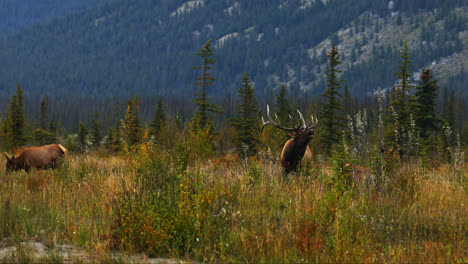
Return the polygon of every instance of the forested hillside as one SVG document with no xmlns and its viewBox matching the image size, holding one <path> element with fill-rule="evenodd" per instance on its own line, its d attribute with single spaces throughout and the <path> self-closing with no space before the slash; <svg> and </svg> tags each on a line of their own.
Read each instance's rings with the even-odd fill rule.
<svg viewBox="0 0 468 264">
<path fill-rule="evenodd" d="M 33 0 L 2 0 L 0 3 L 0 37 L 3 37 L 13 33 L 25 26 L 32 25 L 36 23 L 43 23 L 55 18 L 66 16 L 68 14 L 75 12 L 81 11 L 87 8 L 95 7 L 104 3 L 112 1 L 113 0 L 43 0 L 39 1 Z"/>
<path fill-rule="evenodd" d="M 76 119 L 89 121 L 92 111 L 110 112 L 115 105 L 136 94 L 143 97 L 143 113 L 148 118 L 159 95 L 165 96 L 166 101 L 176 97 L 178 109 L 171 109 L 172 113 L 191 111 L 190 99 L 197 72 L 191 68 L 198 64 L 195 54 L 209 38 L 213 41 L 217 63 L 213 68 L 213 75 L 218 79 L 209 92 L 220 103 L 222 96 L 235 94 L 242 74 L 247 71 L 255 84 L 257 94 L 265 101 L 278 91 L 281 83 L 285 83 L 290 94 L 297 97 L 302 94 L 317 95 L 324 91 L 325 54 L 333 42 L 337 44 L 344 62 L 342 67 L 344 79 L 354 97 L 361 97 L 375 91 L 377 87 L 388 88 L 396 82 L 394 73 L 401 44 L 408 40 L 412 61 L 412 71 L 417 72 L 423 67 L 433 64 L 437 68 L 435 77 L 445 77 L 439 81 L 445 87 L 461 90 L 467 83 L 466 70 L 468 35 L 468 16 L 466 2 L 453 0 L 447 1 L 349 1 L 345 0 L 323 1 L 294 1 L 274 0 L 262 1 L 235 0 L 216 1 L 150 0 L 129 1 L 123 0 L 110 3 L 43 24 L 34 25 L 0 41 L 0 58 L 4 66 L 0 74 L 1 105 L 6 106 L 6 98 L 11 96 L 17 83 L 21 83 L 27 98 L 32 98 L 27 106 L 27 114 L 38 109 L 40 98 L 47 94 L 51 99 L 56 117 L 68 126 Z M 68 106 L 67 111 L 58 106 Z M 69 8 L 75 7 L 70 1 Z"/>
</svg>

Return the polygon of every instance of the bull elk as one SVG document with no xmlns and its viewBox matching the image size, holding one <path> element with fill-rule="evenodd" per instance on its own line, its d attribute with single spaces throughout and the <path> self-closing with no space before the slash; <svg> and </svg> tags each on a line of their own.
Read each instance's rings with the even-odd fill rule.
<svg viewBox="0 0 468 264">
<path fill-rule="evenodd" d="M 261 131 L 263 131 L 264 127 L 270 124 L 282 130 L 287 131 L 292 138 L 285 143 L 281 154 L 281 165 L 286 173 L 297 170 L 297 168 L 301 162 L 312 161 L 312 154 L 308 144 L 313 138 L 314 134 L 313 127 L 315 127 L 318 123 L 317 119 L 311 116 L 311 121 L 307 126 L 305 120 L 301 112 L 297 110 L 301 123 L 296 126 L 290 114 L 292 128 L 283 127 L 271 119 L 269 106 L 267 104 L 267 115 L 268 120 L 266 122 L 262 116 L 262 121 L 263 125 Z M 275 115 L 276 119 L 279 118 Z"/>
<path fill-rule="evenodd" d="M 7 157 L 6 168 L 7 172 L 20 170 L 23 169 L 28 173 L 31 167 L 39 169 L 56 168 L 59 158 L 63 155 L 68 152 L 62 145 L 58 144 L 52 144 L 38 147 L 32 147 L 24 149 L 21 154 L 17 157 L 13 156 L 10 158 L 5 154 L 6 159 Z"/>
</svg>

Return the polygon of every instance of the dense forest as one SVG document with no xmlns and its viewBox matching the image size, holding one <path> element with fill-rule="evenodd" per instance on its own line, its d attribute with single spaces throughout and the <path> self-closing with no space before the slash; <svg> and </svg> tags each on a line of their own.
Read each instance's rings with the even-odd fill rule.
<svg viewBox="0 0 468 264">
<path fill-rule="evenodd" d="M 331 43 L 344 45 L 354 39 L 351 49 L 341 49 L 344 65 L 342 74 L 352 95 L 361 98 L 376 92 L 377 88 L 388 89 L 396 82 L 393 74 L 403 40 L 408 40 L 413 63 L 411 70 L 417 75 L 420 69 L 449 56 L 460 56 L 463 62 L 466 41 L 458 33 L 467 29 L 466 6 L 461 1 L 390 1 L 360 1 L 356 4 L 342 0 L 337 0 L 324 4 L 319 0 L 307 6 L 306 1 L 206 1 L 189 12 L 173 13 L 184 5 L 184 1 L 112 1 L 100 6 L 71 14 L 49 22 L 26 27 L 14 34 L 0 40 L 0 57 L 5 67 L 0 73 L 0 105 L 6 106 L 17 84 L 21 84 L 28 102 L 26 109 L 27 118 L 34 118 L 42 98 L 48 95 L 53 119 L 72 131 L 78 128 L 77 119 L 90 124 L 94 112 L 111 113 L 118 104 L 121 109 L 128 98 L 138 94 L 141 99 L 143 119 L 149 121 L 158 97 L 163 95 L 171 113 L 188 119 L 195 109 L 190 100 L 196 73 L 191 67 L 198 63 L 194 52 L 209 39 L 213 41 L 217 62 L 212 74 L 217 78 L 216 86 L 210 87 L 210 93 L 217 104 L 230 104 L 229 98 L 233 98 L 242 74 L 248 72 L 256 88 L 256 93 L 261 103 L 268 103 L 284 82 L 291 97 L 316 96 L 324 91 L 325 85 L 323 77 L 327 62 L 326 53 Z M 454 67 L 453 72 L 439 81 L 442 87 L 460 92 L 466 84 L 465 67 Z M 381 40 L 388 27 L 411 33 L 391 40 Z M 116 119 L 112 116 L 105 119 L 104 126 L 109 128 Z"/>
<path fill-rule="evenodd" d="M 39 23 L 45 23 L 51 20 L 66 16 L 71 13 L 77 12 L 85 9 L 95 7 L 113 0 L 55 0 L 39 1 L 23 0 L 19 1 L 11 0 L 5 0 L 0 3 L 0 38 L 14 33 L 23 27 Z"/>
</svg>

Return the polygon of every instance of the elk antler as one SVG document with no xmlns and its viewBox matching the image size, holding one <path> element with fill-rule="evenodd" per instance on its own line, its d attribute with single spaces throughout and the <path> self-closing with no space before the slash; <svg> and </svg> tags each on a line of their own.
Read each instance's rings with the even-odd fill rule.
<svg viewBox="0 0 468 264">
<path fill-rule="evenodd" d="M 267 115 L 268 121 L 265 122 L 265 121 L 262 115 L 262 121 L 263 125 L 261 130 L 261 134 L 262 133 L 265 126 L 269 124 L 273 125 L 278 128 L 286 131 L 293 132 L 297 131 L 299 129 L 295 127 L 293 123 L 293 128 L 289 128 L 283 127 L 277 123 L 273 121 L 273 120 L 270 115 L 270 111 L 268 103 L 267 106 Z M 278 119 L 276 115 L 275 113 L 276 118 Z M 292 118 L 291 119 L 292 121 Z"/>
<path fill-rule="evenodd" d="M 311 116 L 311 123 L 309 123 L 306 127 L 306 129 L 310 129 L 316 126 L 318 122 L 317 117 L 316 119 L 316 116 L 314 121 L 314 117 L 312 114 Z"/>
<path fill-rule="evenodd" d="M 267 105 L 267 115 L 268 121 L 263 120 L 264 119 L 262 115 L 262 122 L 263 124 L 260 135 L 262 133 L 265 126 L 269 124 L 273 125 L 278 128 L 289 132 L 295 132 L 299 130 L 300 129 L 305 129 L 307 130 L 312 128 L 316 126 L 318 122 L 317 118 L 314 119 L 314 116 L 311 116 L 311 121 L 307 126 L 305 120 L 301 112 L 298 109 L 297 111 L 299 115 L 300 119 L 302 123 L 302 128 L 300 124 L 296 126 L 292 117 L 289 114 L 289 117 L 291 121 L 292 128 L 289 128 L 283 127 L 274 121 L 271 117 L 270 112 L 269 105 Z M 278 121 L 278 117 L 275 113 L 275 117 Z"/>
</svg>

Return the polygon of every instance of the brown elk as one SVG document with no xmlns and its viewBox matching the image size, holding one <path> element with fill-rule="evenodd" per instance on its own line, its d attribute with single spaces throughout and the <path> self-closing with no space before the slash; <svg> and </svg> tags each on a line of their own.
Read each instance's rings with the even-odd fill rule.
<svg viewBox="0 0 468 264">
<path fill-rule="evenodd" d="M 17 157 L 13 156 L 10 158 L 5 154 L 6 159 L 7 157 L 6 168 L 7 172 L 11 171 L 15 171 L 23 169 L 28 173 L 31 167 L 39 169 L 56 168 L 59 158 L 63 155 L 68 152 L 62 145 L 58 144 L 52 144 L 38 147 L 32 147 L 24 149 L 21 154 Z"/>
<path fill-rule="evenodd" d="M 268 121 L 265 122 L 264 118 L 262 117 L 263 126 L 262 127 L 262 132 L 266 125 L 270 124 L 282 130 L 287 131 L 292 138 L 287 141 L 284 146 L 281 155 L 281 164 L 286 173 L 297 170 L 297 168 L 301 162 L 312 162 L 312 154 L 308 144 L 313 138 L 314 134 L 313 127 L 315 127 L 318 122 L 317 119 L 311 116 L 311 121 L 307 126 L 305 120 L 303 116 L 299 110 L 297 110 L 299 116 L 302 123 L 296 126 L 291 116 L 289 115 L 291 122 L 292 128 L 283 127 L 276 122 L 271 118 L 270 113 L 269 107 L 267 104 L 267 115 Z M 276 119 L 279 118 L 275 115 Z"/>
</svg>

